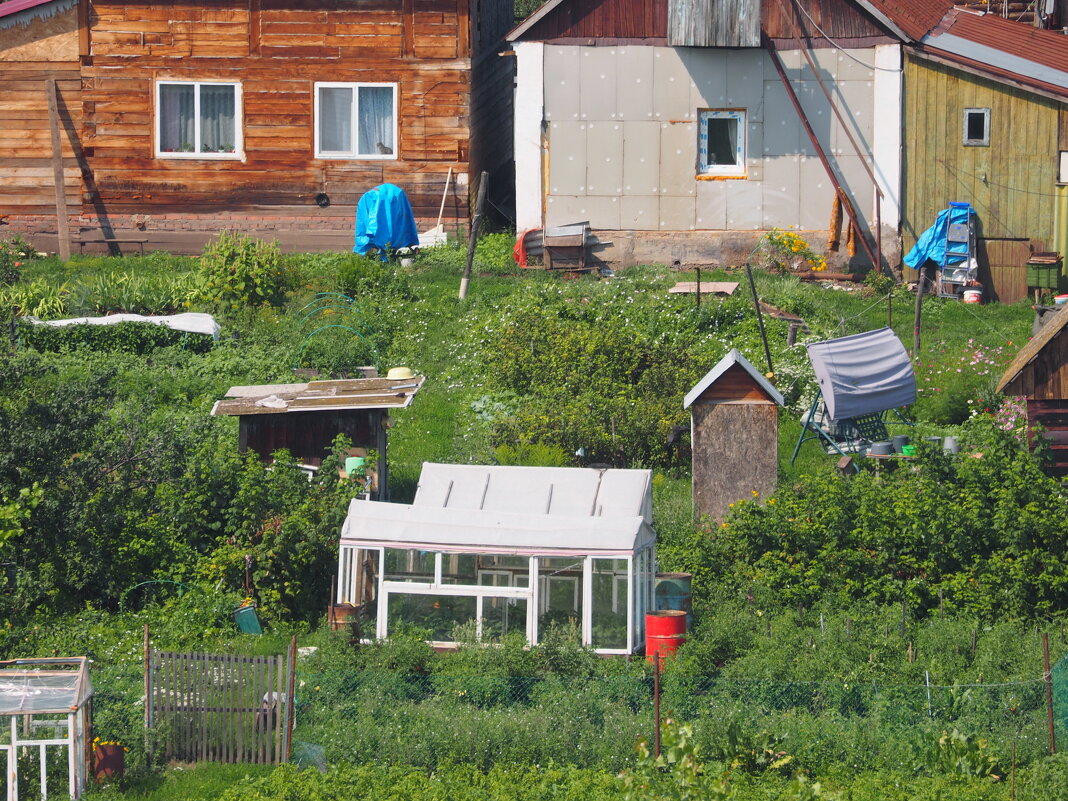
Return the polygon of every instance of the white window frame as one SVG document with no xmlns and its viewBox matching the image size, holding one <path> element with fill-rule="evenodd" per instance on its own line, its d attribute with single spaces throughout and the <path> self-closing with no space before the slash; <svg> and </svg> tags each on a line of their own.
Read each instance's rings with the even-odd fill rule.
<svg viewBox="0 0 1068 801">
<path fill-rule="evenodd" d="M 314 157 L 320 159 L 343 160 L 395 160 L 399 158 L 399 88 L 397 83 L 353 82 L 315 82 L 313 90 L 314 108 L 313 112 L 314 134 Z M 393 109 L 392 130 L 394 147 L 392 154 L 359 154 L 356 149 L 358 145 L 359 95 L 359 88 L 384 88 L 392 88 L 393 96 Z M 320 92 L 321 88 L 350 88 L 353 93 L 351 129 L 353 133 L 352 151 L 324 151 L 321 147 L 320 114 Z"/>
<path fill-rule="evenodd" d="M 979 147 L 989 147 L 990 143 L 991 111 L 990 107 L 971 107 L 963 109 L 962 120 L 962 145 L 970 147 L 974 146 Z M 968 137 L 969 119 L 970 115 L 979 114 L 984 118 L 984 137 L 975 139 Z"/>
<path fill-rule="evenodd" d="M 698 109 L 697 116 L 698 123 L 697 160 L 696 166 L 698 176 L 746 177 L 747 128 L 746 109 Z M 731 165 L 711 165 L 707 163 L 708 150 L 707 141 L 707 121 L 711 119 L 733 119 L 737 121 L 738 141 L 736 148 L 736 162 Z"/>
<path fill-rule="evenodd" d="M 197 81 L 170 79 L 157 79 L 155 93 L 154 125 L 155 143 L 155 157 L 160 159 L 237 160 L 244 160 L 243 139 L 243 115 L 242 86 L 240 82 L 230 81 Z M 201 86 L 233 86 L 235 91 L 234 148 L 233 153 L 199 152 L 201 139 L 200 90 Z M 161 87 L 167 85 L 190 85 L 194 87 L 194 143 L 197 150 L 189 152 L 161 151 Z"/>
</svg>

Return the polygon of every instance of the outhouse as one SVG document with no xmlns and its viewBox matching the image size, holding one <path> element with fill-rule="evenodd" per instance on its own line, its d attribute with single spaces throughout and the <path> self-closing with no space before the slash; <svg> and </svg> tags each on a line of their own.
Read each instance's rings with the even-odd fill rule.
<svg viewBox="0 0 1068 801">
<path fill-rule="evenodd" d="M 699 517 L 707 515 L 722 521 L 733 502 L 773 491 L 776 485 L 778 465 L 778 408 L 784 404 L 783 397 L 763 374 L 736 349 L 732 349 L 684 398 L 684 407 L 691 410 L 692 473 L 694 514 Z"/>
<path fill-rule="evenodd" d="M 490 643 L 513 631 L 520 634 L 536 645 L 550 626 L 567 626 L 580 633 L 582 642 L 605 654 L 629 654 L 643 643 L 645 613 L 653 608 L 655 533 L 652 526 L 651 472 L 647 470 L 424 464 L 413 504 L 395 504 L 353 499 L 341 534 L 336 603 L 360 607 L 364 634 L 385 638 L 400 627 L 422 629 L 433 644 L 446 647 L 457 642 L 458 627 L 468 626 L 466 634 Z"/>
</svg>

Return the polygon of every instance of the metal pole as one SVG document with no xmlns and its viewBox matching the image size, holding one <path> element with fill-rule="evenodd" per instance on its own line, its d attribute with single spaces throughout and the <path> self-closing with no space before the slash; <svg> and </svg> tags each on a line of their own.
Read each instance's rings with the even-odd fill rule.
<svg viewBox="0 0 1068 801">
<path fill-rule="evenodd" d="M 757 294 L 751 265 L 747 263 L 746 267 L 748 279 L 750 285 L 755 309 L 766 358 L 769 373 L 774 373 L 767 337 Z"/>
<path fill-rule="evenodd" d="M 874 267 L 878 269 L 881 262 L 876 256 L 868 239 L 858 221 L 856 213 L 848 199 L 820 141 L 813 128 L 788 77 L 775 45 L 768 36 L 762 36 L 764 46 L 767 51 L 784 87 L 821 162 L 835 190 L 842 194 L 843 204 L 850 215 L 850 224 Z"/>
<path fill-rule="evenodd" d="M 655 742 L 655 757 L 659 758 L 661 750 L 661 728 L 660 705 L 660 663 L 661 655 L 659 651 L 654 654 L 654 707 L 655 729 L 654 744 Z"/>
<path fill-rule="evenodd" d="M 472 220 L 469 238 L 467 256 L 458 296 L 461 300 L 466 298 L 478 235 L 478 231 L 481 223 L 488 182 L 488 172 L 482 171 L 480 178 L 474 215 Z"/>
<path fill-rule="evenodd" d="M 701 270 L 700 266 L 696 266 L 696 306 L 699 310 L 701 303 Z"/>
<path fill-rule="evenodd" d="M 1049 646 L 1048 633 L 1044 632 L 1043 637 L 1044 675 L 1045 682 L 1048 713 L 1048 720 L 1051 754 L 1056 754 L 1056 749 L 1054 719 L 1052 687 L 1052 680 L 1049 657 Z"/>
</svg>

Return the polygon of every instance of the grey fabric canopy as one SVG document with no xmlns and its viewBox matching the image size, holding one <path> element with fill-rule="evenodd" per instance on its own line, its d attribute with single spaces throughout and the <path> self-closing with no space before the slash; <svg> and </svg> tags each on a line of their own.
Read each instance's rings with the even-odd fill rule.
<svg viewBox="0 0 1068 801">
<path fill-rule="evenodd" d="M 885 411 L 913 403 L 916 399 L 916 381 L 911 362 L 901 342 L 889 327 L 877 330 L 807 345 L 809 356 L 831 420 L 843 420 Z"/>
</svg>

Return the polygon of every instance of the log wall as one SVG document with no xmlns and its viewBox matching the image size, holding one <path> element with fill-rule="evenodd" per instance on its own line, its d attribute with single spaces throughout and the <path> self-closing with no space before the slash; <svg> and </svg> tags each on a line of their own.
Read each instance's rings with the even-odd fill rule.
<svg viewBox="0 0 1068 801">
<path fill-rule="evenodd" d="M 0 19 L 0 216 L 46 214 L 55 217 L 56 201 L 46 83 L 49 78 L 56 78 L 60 99 L 61 139 L 65 196 L 70 210 L 76 214 L 80 208 L 82 187 L 79 167 L 73 144 L 81 121 L 78 24 L 78 6 L 61 1 Z"/>
<path fill-rule="evenodd" d="M 500 90 L 512 64 L 492 53 L 511 20 L 511 0 L 479 0 L 483 20 L 472 27 L 469 0 L 167 0 L 98 0 L 85 15 L 86 58 L 70 63 L 63 89 L 73 110 L 85 113 L 74 125 L 88 175 L 82 186 L 76 159 L 69 164 L 69 200 L 86 228 L 122 229 L 128 225 L 145 225 L 152 245 L 152 231 L 210 231 L 231 227 L 254 231 L 290 229 L 298 235 L 351 230 L 356 203 L 363 193 L 382 182 L 394 183 L 405 189 L 421 227 L 437 217 L 450 167 L 453 172 L 444 209 L 444 221 L 455 228 L 467 219 L 471 145 L 475 138 L 491 145 L 479 168 L 501 171 L 510 167 L 510 115 L 491 112 L 504 98 Z M 156 158 L 155 85 L 164 79 L 239 82 L 241 87 L 243 154 L 240 159 Z M 397 83 L 398 138 L 395 159 L 318 159 L 314 151 L 314 86 L 316 82 Z M 480 120 L 495 131 L 472 132 L 472 70 L 480 58 L 491 80 Z M 26 95 L 24 113 L 48 146 L 44 94 L 39 101 Z M 37 186 L 34 204 L 0 206 L 0 212 L 44 215 L 55 212 Z M 0 160 L 0 180 L 24 189 L 27 173 L 11 173 L 14 164 Z M 490 187 L 510 184 L 511 176 L 503 173 Z M 325 209 L 315 202 L 322 192 L 330 199 Z M 26 138 L 24 132 L 6 133 L 0 139 Z M 36 162 L 19 167 L 40 170 L 50 165 Z M 0 115 L 9 112 L 6 91 Z M 0 64 L 0 81 L 11 70 Z M 200 249 L 195 236 L 188 249 Z"/>
</svg>

